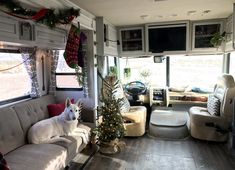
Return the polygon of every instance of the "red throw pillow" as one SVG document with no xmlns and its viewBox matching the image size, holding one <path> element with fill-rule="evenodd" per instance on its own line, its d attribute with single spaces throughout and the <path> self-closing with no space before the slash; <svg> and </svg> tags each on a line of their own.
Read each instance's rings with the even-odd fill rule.
<svg viewBox="0 0 235 170">
<path fill-rule="evenodd" d="M 53 104 L 47 105 L 47 107 L 49 114 L 50 117 L 58 116 L 59 115 L 64 111 L 65 107 L 65 103 L 59 103 L 57 104 Z M 75 104 L 74 103 L 74 99 L 71 99 L 71 103 Z"/>
</svg>

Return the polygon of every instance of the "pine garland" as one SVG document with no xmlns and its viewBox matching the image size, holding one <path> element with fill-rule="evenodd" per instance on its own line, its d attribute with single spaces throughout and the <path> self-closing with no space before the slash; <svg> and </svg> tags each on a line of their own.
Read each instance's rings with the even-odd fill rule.
<svg viewBox="0 0 235 170">
<path fill-rule="evenodd" d="M 79 15 L 80 10 L 78 9 L 71 8 L 69 9 L 59 9 L 57 13 L 56 13 L 54 9 L 48 9 L 44 8 L 39 10 L 40 11 L 34 11 L 30 9 L 23 8 L 20 4 L 19 2 L 15 2 L 14 0 L 0 0 L 0 6 L 4 6 L 10 11 L 8 12 L 4 12 L 10 15 L 23 19 L 29 19 L 34 20 L 37 22 L 43 23 L 51 28 L 54 28 L 56 24 L 67 24 L 71 23 L 73 19 Z"/>
</svg>

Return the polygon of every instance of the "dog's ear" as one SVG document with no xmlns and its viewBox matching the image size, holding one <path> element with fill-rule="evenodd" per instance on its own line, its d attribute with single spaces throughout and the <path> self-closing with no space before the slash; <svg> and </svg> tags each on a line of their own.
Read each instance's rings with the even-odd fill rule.
<svg viewBox="0 0 235 170">
<path fill-rule="evenodd" d="M 81 108 L 82 108 L 82 104 L 81 100 L 78 100 L 76 103 L 77 106 Z"/>
<path fill-rule="evenodd" d="M 71 105 L 71 101 L 68 97 L 65 102 L 65 106 L 68 107 Z"/>
</svg>

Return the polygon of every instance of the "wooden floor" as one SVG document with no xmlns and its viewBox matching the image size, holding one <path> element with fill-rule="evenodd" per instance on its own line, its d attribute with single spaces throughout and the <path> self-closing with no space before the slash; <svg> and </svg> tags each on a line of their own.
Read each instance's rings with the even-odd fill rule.
<svg viewBox="0 0 235 170">
<path fill-rule="evenodd" d="M 120 153 L 115 155 L 107 156 L 100 154 L 98 151 L 83 169 L 87 170 L 200 170 L 235 170 L 235 157 L 233 153 L 226 148 L 225 144 L 207 142 L 189 138 L 186 140 L 166 140 L 162 139 L 152 138 L 147 135 L 137 138 L 125 138 L 124 140 L 126 143 L 126 148 Z"/>
</svg>

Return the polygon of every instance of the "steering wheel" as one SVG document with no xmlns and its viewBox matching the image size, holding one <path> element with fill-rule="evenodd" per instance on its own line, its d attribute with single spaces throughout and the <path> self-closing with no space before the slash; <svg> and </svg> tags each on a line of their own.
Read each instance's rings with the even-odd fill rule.
<svg viewBox="0 0 235 170">
<path fill-rule="evenodd" d="M 137 100 L 138 99 L 138 95 L 145 93 L 146 89 L 146 88 L 145 84 L 139 81 L 135 81 L 128 83 L 124 86 L 126 87 L 124 88 L 127 93 L 132 96 L 134 100 Z"/>
</svg>

